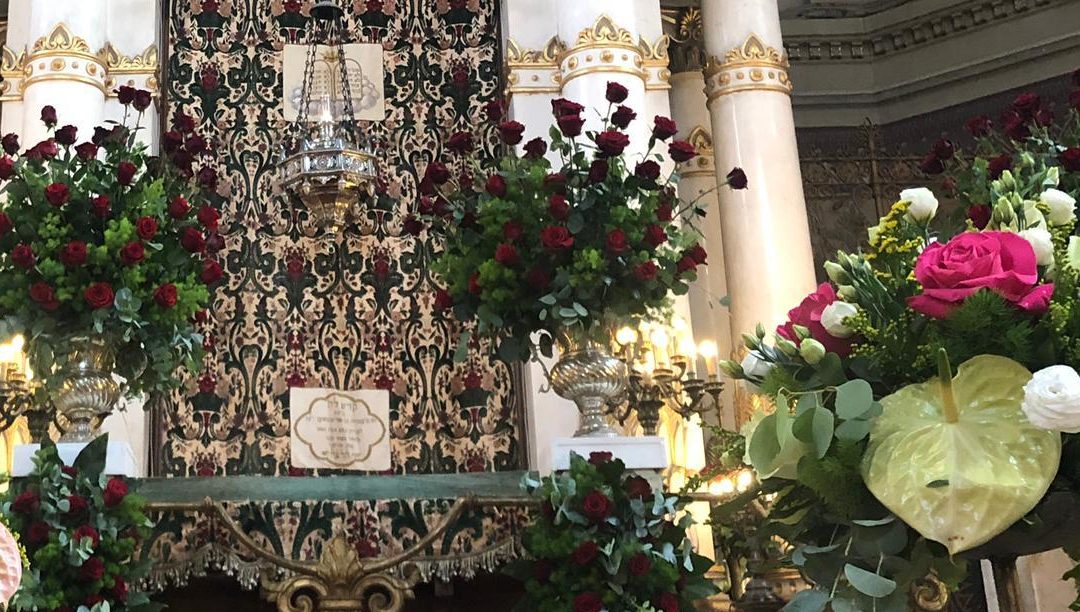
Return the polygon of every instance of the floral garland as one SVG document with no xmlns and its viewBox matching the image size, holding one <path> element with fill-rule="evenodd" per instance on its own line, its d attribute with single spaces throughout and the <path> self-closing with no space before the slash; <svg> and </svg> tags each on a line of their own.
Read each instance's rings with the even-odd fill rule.
<svg viewBox="0 0 1080 612">
<path fill-rule="evenodd" d="M 714 562 L 694 553 L 686 532 L 694 520 L 682 511 L 686 500 L 653 490 L 646 478 L 627 472 L 624 464 L 607 452 L 593 452 L 587 460 L 572 453 L 570 470 L 538 481 L 526 478 L 525 489 L 543 499 L 541 516 L 524 533 L 523 543 L 532 560 L 513 565 L 509 572 L 525 582 L 524 609 L 545 612 L 628 612 L 633 611 L 688 612 L 694 609 L 693 602 L 718 592 L 703 576 Z"/>
<path fill-rule="evenodd" d="M 34 457 L 34 470 L 28 477 L 16 481 L 6 495 L 2 507 L 3 515 L 26 548 L 30 566 L 10 604 L 12 610 L 52 610 L 59 612 L 118 610 L 145 612 L 162 609 L 162 605 L 151 602 L 146 593 L 131 589 L 148 573 L 149 562 L 134 562 L 133 556 L 141 539 L 153 525 L 144 512 L 145 501 L 130 492 L 125 478 L 105 476 L 104 471 L 107 436 L 102 436 L 87 446 L 70 467 L 60 459 L 55 445 L 44 446 Z"/>
</svg>

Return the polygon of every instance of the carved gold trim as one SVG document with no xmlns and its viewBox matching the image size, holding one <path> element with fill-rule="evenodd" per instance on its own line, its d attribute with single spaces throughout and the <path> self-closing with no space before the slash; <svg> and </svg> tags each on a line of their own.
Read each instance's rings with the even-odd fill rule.
<svg viewBox="0 0 1080 612">
<path fill-rule="evenodd" d="M 620 47 L 637 48 L 632 34 L 627 30 L 619 26 L 606 14 L 601 14 L 591 27 L 582 30 L 578 35 L 577 41 L 571 51 L 600 47 Z"/>
<path fill-rule="evenodd" d="M 790 95 L 793 87 L 788 74 L 789 62 L 784 53 L 767 45 L 755 34 L 750 34 L 743 45 L 727 52 L 722 59 L 710 55 L 703 72 L 706 82 L 707 100 L 711 102 L 722 96 L 737 92 L 755 90 L 774 91 Z"/>
<path fill-rule="evenodd" d="M 670 40 L 668 35 L 662 35 L 655 43 L 651 45 L 643 37 L 639 39 L 638 49 L 644 62 L 645 66 L 662 67 L 667 67 L 669 63 L 669 56 L 668 52 Z"/>
<path fill-rule="evenodd" d="M 588 66 L 563 74 L 562 81 L 563 88 L 571 81 L 579 77 L 589 74 L 601 72 L 604 73 L 619 73 L 631 75 L 646 81 L 648 76 L 647 72 L 640 69 L 622 66 L 612 66 Z"/>
<path fill-rule="evenodd" d="M 111 43 L 106 43 L 102 51 L 109 74 L 152 74 L 156 73 L 159 63 L 157 46 L 153 44 L 149 46 L 140 54 L 133 56 L 127 56 L 120 54 Z"/>
<path fill-rule="evenodd" d="M 0 75 L 6 79 L 14 77 L 19 77 L 23 76 L 24 67 L 26 64 L 26 51 L 16 52 L 5 45 L 2 49 L 2 56 L 0 56 Z"/>
<path fill-rule="evenodd" d="M 90 85 L 102 91 L 103 95 L 106 91 L 105 85 L 102 81 L 86 76 L 79 75 L 61 72 L 47 72 L 29 76 L 24 80 L 22 89 L 24 90 L 34 83 L 54 81 L 69 82 L 76 82 Z"/>
<path fill-rule="evenodd" d="M 30 50 L 27 61 L 35 61 L 42 58 L 59 56 L 66 57 L 81 57 L 93 62 L 102 63 L 99 55 L 92 52 L 86 40 L 72 33 L 66 24 L 60 22 L 46 35 L 37 39 Z"/>
<path fill-rule="evenodd" d="M 506 50 L 506 66 L 510 68 L 530 68 L 553 67 L 557 66 L 560 57 L 566 50 L 566 46 L 556 37 L 552 37 L 542 50 L 522 49 L 513 39 L 507 39 Z"/>
<path fill-rule="evenodd" d="M 710 132 L 704 127 L 699 125 L 692 128 L 685 139 L 698 150 L 698 156 L 691 160 L 680 165 L 679 173 L 681 177 L 706 176 L 715 176 L 713 140 Z"/>
</svg>

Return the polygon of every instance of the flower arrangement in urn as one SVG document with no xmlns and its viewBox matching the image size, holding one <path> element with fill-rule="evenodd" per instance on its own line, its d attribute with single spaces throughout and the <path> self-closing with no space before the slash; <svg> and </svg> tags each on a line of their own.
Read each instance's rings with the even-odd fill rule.
<svg viewBox="0 0 1080 612">
<path fill-rule="evenodd" d="M 675 162 L 687 162 L 698 154 L 690 143 L 674 139 L 677 126 L 670 118 L 654 116 L 647 142 L 634 143 L 626 130 L 637 119 L 637 112 L 624 104 L 628 89 L 613 81 L 606 86 L 607 109 L 599 131 L 584 131 L 584 106 L 563 98 L 552 101 L 554 121 L 547 138 L 536 137 L 523 144 L 521 156 L 516 148 L 524 139 L 525 125 L 504 119 L 500 100 L 490 103 L 486 110 L 491 128 L 497 130 L 506 153 L 486 164 L 475 158 L 473 136 L 467 132 L 454 133 L 446 143 L 453 160 L 428 164 L 421 182 L 420 217 L 405 221 L 414 234 L 424 230 L 424 221 L 434 225 L 446 242 L 433 267 L 445 284 L 436 297 L 437 307 L 453 310 L 460 320 L 476 319 L 479 332 L 498 336 L 500 354 L 509 359 L 524 359 L 532 355 L 534 333 L 541 353 L 551 356 L 553 343 L 561 342 L 565 357 L 577 363 L 552 372 L 553 386 L 562 395 L 575 398 L 589 422 L 602 398 L 618 395 L 625 366 L 598 347 L 610 344 L 612 330 L 628 321 L 655 313 L 667 307 L 671 295 L 683 295 L 708 257 L 693 220 L 706 212 L 693 202 L 682 203 L 675 194 L 676 173 L 664 171 L 665 155 Z M 560 376 L 560 372 L 590 372 L 592 399 L 581 400 L 580 376 Z M 731 186 L 745 187 L 745 176 L 737 168 L 729 177 Z M 582 426 L 593 433 L 609 433 L 595 420 Z"/>
<path fill-rule="evenodd" d="M 762 493 L 774 494 L 765 531 L 794 545 L 788 558 L 817 586 L 795 598 L 796 609 L 904 610 L 912 587 L 931 577 L 955 588 L 972 558 L 1019 556 L 1063 546 L 1080 559 L 1080 531 L 1075 528 L 1080 485 L 1080 285 L 1080 237 L 1076 233 L 1075 199 L 1080 187 L 1080 71 L 1070 108 L 1059 124 L 1035 94 L 1023 94 L 1003 113 L 1000 132 L 983 116 L 966 124 L 977 143 L 969 156 L 945 139 L 936 143 L 922 166 L 928 173 L 944 175 L 943 191 L 966 206 L 967 217 L 951 223 L 938 214 L 938 199 L 928 188 L 909 189 L 869 233 L 869 245 L 858 253 L 840 253 L 824 267 L 829 279 L 791 311 L 770 341 L 762 328 L 745 338 L 748 355 L 741 363 L 725 362 L 726 372 L 774 399 L 776 411 L 754 415 L 745 428 L 745 459 L 757 472 Z"/>
<path fill-rule="evenodd" d="M 89 419 L 109 409 L 120 393 L 110 375 L 114 372 L 126 379 L 127 391 L 133 394 L 175 386 L 177 367 L 196 368 L 201 358 L 201 339 L 193 327 L 193 318 L 208 304 L 209 287 L 222 278 L 222 266 L 206 253 L 222 240 L 217 234 L 220 213 L 197 197 L 196 173 L 200 184 L 209 186 L 217 179 L 208 163 L 196 172 L 194 163 L 208 153 L 206 141 L 194 133 L 194 121 L 181 113 L 163 140 L 168 161 L 151 158 L 146 146 L 137 142 L 138 120 L 151 103 L 150 93 L 123 86 L 118 92 L 127 117 L 136 117 L 134 130 L 120 123 L 98 128 L 86 138 L 72 125 L 61 126 L 53 107 L 44 107 L 40 118 L 50 131 L 47 139 L 21 152 L 17 135 L 4 136 L 0 172 L 6 203 L 0 213 L 0 310 L 9 331 L 27 333 L 32 367 L 45 381 L 54 404 L 73 424 L 80 439 L 89 437 Z M 109 405 L 90 406 L 87 399 L 69 388 L 67 370 L 95 374 L 92 383 Z"/>
<path fill-rule="evenodd" d="M 128 482 L 122 478 L 103 475 L 107 437 L 102 436 L 85 447 L 73 464 L 68 466 L 58 457 L 56 445 L 45 445 L 34 458 L 34 470 L 28 477 L 16 481 L 6 494 L 2 508 L 4 518 L 19 536 L 30 563 L 10 604 L 12 610 L 94 611 L 117 610 L 148 612 L 164 607 L 150 601 L 146 594 L 133 588 L 149 571 L 149 562 L 135 562 L 134 555 L 140 540 L 151 523 L 144 513 L 144 501 L 130 492 Z"/>
<path fill-rule="evenodd" d="M 713 584 L 703 577 L 714 562 L 694 553 L 686 534 L 694 519 L 682 511 L 685 500 L 653 490 L 646 478 L 627 472 L 622 461 L 605 452 L 593 452 L 588 460 L 573 454 L 569 471 L 537 481 L 526 480 L 526 489 L 543 499 L 541 514 L 523 535 L 523 543 L 532 560 L 513 565 L 508 572 L 525 582 L 525 596 L 520 609 L 544 612 L 623 612 L 653 610 L 660 612 L 694 611 L 693 602 L 718 592 Z"/>
</svg>

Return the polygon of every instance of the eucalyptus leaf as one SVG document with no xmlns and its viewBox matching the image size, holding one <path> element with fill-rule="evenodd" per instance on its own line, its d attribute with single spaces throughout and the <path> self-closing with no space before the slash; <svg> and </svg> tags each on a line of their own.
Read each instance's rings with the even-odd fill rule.
<svg viewBox="0 0 1080 612">
<path fill-rule="evenodd" d="M 860 592 L 874 598 L 883 598 L 895 591 L 897 585 L 895 581 L 849 563 L 844 566 L 844 574 L 851 586 Z"/>
<path fill-rule="evenodd" d="M 835 404 L 837 416 L 846 420 L 862 417 L 871 407 L 873 400 L 873 393 L 870 384 L 864 380 L 856 379 L 847 382 L 837 387 Z"/>
<path fill-rule="evenodd" d="M 825 592 L 817 589 L 809 589 L 798 592 L 784 608 L 785 612 L 823 612 L 831 600 L 830 596 Z"/>
</svg>

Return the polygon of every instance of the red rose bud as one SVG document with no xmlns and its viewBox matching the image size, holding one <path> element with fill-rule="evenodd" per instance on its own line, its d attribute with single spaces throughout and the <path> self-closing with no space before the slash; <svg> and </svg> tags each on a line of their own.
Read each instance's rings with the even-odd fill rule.
<svg viewBox="0 0 1080 612">
<path fill-rule="evenodd" d="M 584 110 L 584 106 L 563 98 L 559 98 L 551 101 L 553 114 L 556 118 L 560 118 L 568 116 L 577 116 Z"/>
<path fill-rule="evenodd" d="M 119 253 L 120 261 L 125 265 L 131 266 L 139 263 L 145 258 L 145 250 L 141 242 L 134 241 L 129 243 L 122 247 Z"/>
<path fill-rule="evenodd" d="M 501 175 L 493 174 L 488 179 L 485 186 L 485 189 L 492 197 L 499 198 L 505 197 L 507 193 L 507 186 L 505 180 Z"/>
<path fill-rule="evenodd" d="M 90 203 L 91 210 L 97 217 L 104 218 L 108 216 L 110 212 L 111 204 L 110 198 L 106 195 L 102 194 L 93 198 Z"/>
<path fill-rule="evenodd" d="M 27 515 L 36 513 L 40 508 L 40 496 L 35 490 L 28 490 L 19 494 L 12 503 L 11 509 L 15 512 L 20 514 Z"/>
<path fill-rule="evenodd" d="M 623 133 L 609 130 L 598 134 L 595 139 L 596 145 L 600 153 L 606 157 L 612 157 L 620 155 L 629 144 L 629 137 Z"/>
<path fill-rule="evenodd" d="M 648 574 L 651 569 L 651 562 L 646 554 L 642 553 L 638 553 L 628 561 L 628 569 L 631 576 L 638 577 L 642 577 Z"/>
<path fill-rule="evenodd" d="M 59 260 L 65 266 L 71 268 L 83 265 L 87 261 L 88 253 L 86 243 L 78 240 L 73 240 L 64 245 L 59 254 Z"/>
<path fill-rule="evenodd" d="M 0 140 L 0 146 L 7 155 L 15 155 L 19 150 L 20 146 L 18 134 L 10 133 L 3 136 L 2 140 Z"/>
<path fill-rule="evenodd" d="M 707 262 L 707 253 L 704 248 L 696 244 L 687 249 L 685 254 L 690 257 L 699 265 L 705 265 Z"/>
<path fill-rule="evenodd" d="M 207 259 L 203 261 L 200 277 L 201 281 L 205 284 L 210 285 L 219 281 L 223 277 L 224 273 L 222 266 L 216 261 Z"/>
<path fill-rule="evenodd" d="M 681 274 L 686 272 L 695 270 L 698 265 L 694 258 L 688 255 L 684 255 L 677 263 L 677 272 Z"/>
<path fill-rule="evenodd" d="M 439 288 L 435 293 L 434 305 L 436 310 L 441 311 L 445 311 L 451 309 L 454 303 L 451 295 L 447 290 Z"/>
<path fill-rule="evenodd" d="M 965 127 L 969 134 L 976 138 L 981 138 L 988 135 L 992 127 L 992 121 L 987 115 L 982 115 L 971 118 L 966 122 Z"/>
<path fill-rule="evenodd" d="M 607 252 L 613 255 L 620 255 L 628 249 L 627 239 L 624 231 L 618 228 L 611 231 L 607 234 L 605 245 Z"/>
<path fill-rule="evenodd" d="M 992 212 L 992 208 L 987 205 L 978 204 L 970 206 L 967 210 L 967 217 L 975 228 L 979 230 L 985 229 L 991 220 Z"/>
<path fill-rule="evenodd" d="M 595 159 L 590 166 L 588 174 L 588 179 L 590 183 L 601 183 L 605 181 L 607 177 L 609 168 L 609 162 L 605 159 Z"/>
<path fill-rule="evenodd" d="M 38 546 L 47 542 L 49 538 L 51 530 L 50 526 L 43 521 L 37 521 L 30 524 L 26 529 L 25 535 L 27 543 L 33 546 Z"/>
<path fill-rule="evenodd" d="M 221 217 L 220 212 L 212 206 L 204 205 L 199 210 L 197 214 L 197 218 L 204 228 L 211 231 L 218 229 L 220 217 Z"/>
<path fill-rule="evenodd" d="M 546 175 L 543 181 L 543 185 L 546 190 L 550 192 L 562 194 L 566 194 L 566 176 L 560 172 L 556 172 Z"/>
<path fill-rule="evenodd" d="M 672 221 L 674 212 L 671 202 L 663 201 L 658 206 L 656 212 L 657 221 L 668 222 Z"/>
<path fill-rule="evenodd" d="M 154 218 L 147 216 L 142 216 L 136 222 L 136 234 L 143 240 L 150 240 L 156 235 L 158 228 L 158 223 Z"/>
<path fill-rule="evenodd" d="M 93 547 L 97 547 L 100 541 L 100 535 L 95 528 L 88 524 L 85 524 L 75 529 L 72 535 L 72 539 L 80 544 L 83 538 L 90 538 Z M 86 508 L 84 499 L 84 511 Z"/>
<path fill-rule="evenodd" d="M 545 291 L 549 286 L 551 281 L 551 277 L 549 272 L 542 268 L 537 267 L 530 270 L 526 277 L 526 281 L 530 286 L 539 291 Z"/>
<path fill-rule="evenodd" d="M 72 494 L 67 497 L 69 508 L 66 514 L 70 517 L 79 517 L 88 510 L 89 504 L 86 498 L 80 495 Z"/>
<path fill-rule="evenodd" d="M 119 103 L 126 106 L 132 103 L 135 97 L 135 88 L 130 86 L 120 86 L 116 91 Z"/>
<path fill-rule="evenodd" d="M 571 561 L 578 566 L 586 566 L 592 563 L 597 557 L 599 553 L 599 546 L 594 542 L 586 540 L 580 543 L 577 547 L 571 554 Z"/>
<path fill-rule="evenodd" d="M 466 210 L 462 215 L 462 217 L 459 223 L 460 227 L 467 229 L 471 229 L 476 227 L 477 222 L 477 218 L 476 213 L 472 210 Z"/>
<path fill-rule="evenodd" d="M 569 138 L 573 138 L 580 135 L 584 124 L 584 119 L 577 115 L 565 115 L 557 118 L 557 124 L 563 135 Z"/>
<path fill-rule="evenodd" d="M 178 298 L 178 292 L 176 286 L 171 283 L 167 283 L 158 287 L 154 293 L 154 300 L 157 305 L 165 309 L 169 309 L 176 306 Z"/>
<path fill-rule="evenodd" d="M 641 281 L 649 281 L 656 278 L 658 271 L 657 265 L 652 261 L 648 261 L 639 265 L 634 268 L 634 274 L 637 279 Z"/>
<path fill-rule="evenodd" d="M 39 143 L 34 147 L 38 155 L 43 159 L 50 160 L 56 157 L 59 153 L 59 148 L 54 139 L 48 139 Z"/>
<path fill-rule="evenodd" d="M 653 601 L 653 607 L 659 612 L 680 612 L 680 609 L 677 596 L 672 593 L 664 593 Z"/>
<path fill-rule="evenodd" d="M 173 128 L 185 134 L 192 133 L 195 128 L 195 119 L 183 112 L 179 112 L 174 116 L 173 123 Z"/>
<path fill-rule="evenodd" d="M 1058 159 L 1064 169 L 1071 172 L 1076 172 L 1080 171 L 1080 147 L 1070 147 L 1060 153 Z"/>
<path fill-rule="evenodd" d="M 1027 123 L 1028 118 L 1023 117 L 1014 111 L 1008 111 L 1002 115 L 1003 132 L 1010 138 L 1014 140 L 1022 140 L 1030 137 L 1030 130 Z"/>
<path fill-rule="evenodd" d="M 165 132 L 162 136 L 162 147 L 165 152 L 171 154 L 176 153 L 184 144 L 184 136 L 181 132 L 173 130 Z"/>
<path fill-rule="evenodd" d="M 518 254 L 515 247 L 512 244 L 500 243 L 496 248 L 494 256 L 495 261 L 507 267 L 515 266 L 519 262 Z"/>
<path fill-rule="evenodd" d="M 495 99 L 488 102 L 484 107 L 486 116 L 489 122 L 494 123 L 498 123 L 503 118 L 504 112 L 504 104 L 502 100 L 498 99 Z"/>
<path fill-rule="evenodd" d="M 57 114 L 55 108 L 48 104 L 41 109 L 40 120 L 49 128 L 54 127 L 57 123 Z"/>
<path fill-rule="evenodd" d="M 612 124 L 624 130 L 637 115 L 632 109 L 626 106 L 619 106 L 611 117 Z"/>
<path fill-rule="evenodd" d="M 121 477 L 113 476 L 108 482 L 103 492 L 103 498 L 104 502 L 107 507 L 114 507 L 120 504 L 128 494 L 128 487 L 126 481 Z"/>
<path fill-rule="evenodd" d="M 112 598 L 120 602 L 125 602 L 128 596 L 128 588 L 126 583 L 123 578 L 119 576 L 113 577 L 114 584 L 110 591 Z"/>
<path fill-rule="evenodd" d="M 744 171 L 739 167 L 734 167 L 726 176 L 727 184 L 733 189 L 739 190 L 746 189 L 748 185 L 748 180 Z"/>
<path fill-rule="evenodd" d="M 216 170 L 209 166 L 204 166 L 199 170 L 197 178 L 200 186 L 208 190 L 216 190 L 218 178 Z"/>
<path fill-rule="evenodd" d="M 600 596 L 591 592 L 586 592 L 575 596 L 572 605 L 573 607 L 572 612 L 601 612 L 605 609 L 605 604 Z"/>
<path fill-rule="evenodd" d="M 687 141 L 674 141 L 669 146 L 668 152 L 671 158 L 678 163 L 682 163 L 694 158 L 698 155 L 695 147 Z"/>
<path fill-rule="evenodd" d="M 62 206 L 70 200 L 70 191 L 68 185 L 63 183 L 54 183 L 47 186 L 44 191 L 46 199 L 52 206 L 57 207 Z"/>
<path fill-rule="evenodd" d="M 1028 92 L 1019 95 L 1013 102 L 1012 109 L 1018 114 L 1025 118 L 1032 118 L 1041 106 L 1041 100 L 1038 94 L 1032 92 Z"/>
<path fill-rule="evenodd" d="M 212 231 L 206 237 L 206 252 L 210 254 L 215 254 L 224 249 L 225 243 L 224 239 L 217 231 Z"/>
<path fill-rule="evenodd" d="M 953 143 L 946 139 L 942 138 L 935 142 L 931 149 L 932 153 L 942 160 L 946 161 L 950 159 L 954 156 L 955 150 Z"/>
<path fill-rule="evenodd" d="M 625 101 L 628 96 L 628 89 L 620 83 L 609 81 L 606 86 L 605 98 L 611 103 L 616 104 Z"/>
<path fill-rule="evenodd" d="M 74 144 L 77 139 L 77 128 L 73 125 L 66 125 L 55 132 L 54 138 L 60 145 L 69 146 Z"/>
<path fill-rule="evenodd" d="M 508 145 L 515 145 L 521 142 L 525 126 L 517 121 L 502 122 L 498 126 L 501 140 Z"/>
<path fill-rule="evenodd" d="M 84 161 L 89 161 L 96 158 L 98 151 L 98 146 L 91 142 L 84 142 L 74 148 L 78 157 Z"/>
<path fill-rule="evenodd" d="M 625 481 L 624 486 L 627 496 L 632 499 L 644 499 L 652 497 L 652 490 L 648 480 L 640 476 L 630 476 Z"/>
<path fill-rule="evenodd" d="M 191 227 L 184 228 L 181 238 L 181 244 L 184 249 L 192 253 L 201 253 L 205 248 L 205 238 L 201 231 Z"/>
<path fill-rule="evenodd" d="M 31 300 L 38 304 L 42 309 L 49 312 L 54 311 L 59 307 L 59 303 L 52 287 L 46 283 L 42 282 L 38 282 L 30 286 L 29 293 Z"/>
<path fill-rule="evenodd" d="M 410 214 L 403 220 L 402 229 L 405 234 L 416 237 L 422 233 L 424 229 L 424 224 L 414 215 Z"/>
<path fill-rule="evenodd" d="M 610 515 L 613 505 L 609 498 L 599 491 L 594 491 L 586 495 L 582 501 L 582 511 L 585 516 L 595 523 L 599 523 L 605 519 Z"/>
<path fill-rule="evenodd" d="M 104 563 L 99 557 L 90 557 L 84 561 L 79 570 L 79 575 L 82 580 L 86 582 L 94 582 L 100 580 L 104 575 L 105 568 Z"/>
<path fill-rule="evenodd" d="M 560 194 L 552 194 L 549 198 L 549 213 L 555 220 L 564 221 L 568 218 L 570 207 L 566 197 Z"/>
<path fill-rule="evenodd" d="M 131 185 L 132 182 L 137 171 L 137 167 L 133 163 L 125 161 L 117 165 L 117 180 L 120 185 L 127 186 Z"/>
<path fill-rule="evenodd" d="M 1003 154 L 991 159 L 988 164 L 988 175 L 990 179 L 998 179 L 1005 170 L 1011 169 L 1013 164 L 1012 159 L 1008 154 Z"/>
<path fill-rule="evenodd" d="M 572 248 L 574 240 L 568 229 L 561 226 L 549 226 L 541 230 L 540 237 L 542 245 L 547 249 L 551 251 L 559 251 Z"/>
<path fill-rule="evenodd" d="M 187 216 L 191 208 L 191 206 L 183 196 L 177 196 L 170 203 L 168 207 L 168 212 L 171 217 L 175 219 L 181 219 Z"/>
<path fill-rule="evenodd" d="M 187 151 L 193 155 L 197 155 L 204 152 L 208 149 L 206 141 L 201 136 L 193 135 L 188 138 L 184 144 Z"/>
<path fill-rule="evenodd" d="M 527 142 L 524 147 L 527 158 L 533 159 L 537 159 L 544 156 L 546 154 L 548 147 L 547 143 L 542 138 L 538 137 Z"/>
<path fill-rule="evenodd" d="M 432 162 L 426 167 L 424 177 L 430 181 L 434 185 L 441 185 L 447 182 L 450 177 L 450 173 L 446 166 L 440 162 Z"/>
<path fill-rule="evenodd" d="M 675 122 L 669 118 L 657 115 L 654 119 L 654 124 L 652 134 L 653 137 L 659 140 L 666 140 L 666 139 L 674 136 L 677 132 L 677 126 Z"/>
<path fill-rule="evenodd" d="M 115 296 L 112 288 L 110 284 L 103 282 L 99 282 L 91 285 L 84 290 L 84 298 L 88 305 L 93 309 L 102 309 L 112 306 Z"/>
<path fill-rule="evenodd" d="M 474 295 L 478 295 L 482 292 L 482 288 L 479 283 L 479 273 L 473 273 L 470 277 L 468 281 L 468 292 Z"/>
<path fill-rule="evenodd" d="M 658 225 L 652 224 L 646 228 L 644 236 L 644 242 L 650 247 L 655 248 L 666 242 L 668 238 L 664 229 Z"/>
<path fill-rule="evenodd" d="M 14 175 L 14 160 L 6 155 L 0 158 L 0 180 L 8 180 Z"/>
<path fill-rule="evenodd" d="M 941 174 L 946 170 L 941 159 L 931 152 L 926 155 L 920 163 L 919 166 L 920 170 L 925 174 L 933 176 Z"/>
<path fill-rule="evenodd" d="M 652 160 L 647 160 L 637 164 L 634 173 L 637 177 L 647 181 L 656 181 L 660 175 L 661 169 L 658 163 Z"/>
<path fill-rule="evenodd" d="M 0 236 L 3 236 L 11 232 L 13 228 L 13 224 L 10 218 L 6 213 L 0 212 Z"/>
<path fill-rule="evenodd" d="M 34 266 L 36 259 L 35 254 L 30 246 L 25 244 L 17 244 L 14 248 L 11 254 L 12 262 L 18 267 L 25 269 L 29 269 Z"/>
<path fill-rule="evenodd" d="M 504 239 L 512 243 L 520 239 L 523 234 L 523 228 L 521 224 L 513 219 L 503 224 L 502 232 Z"/>
<path fill-rule="evenodd" d="M 465 154 L 473 151 L 473 140 L 472 135 L 468 132 L 461 131 L 454 134 L 447 140 L 447 149 L 458 154 Z"/>
</svg>

